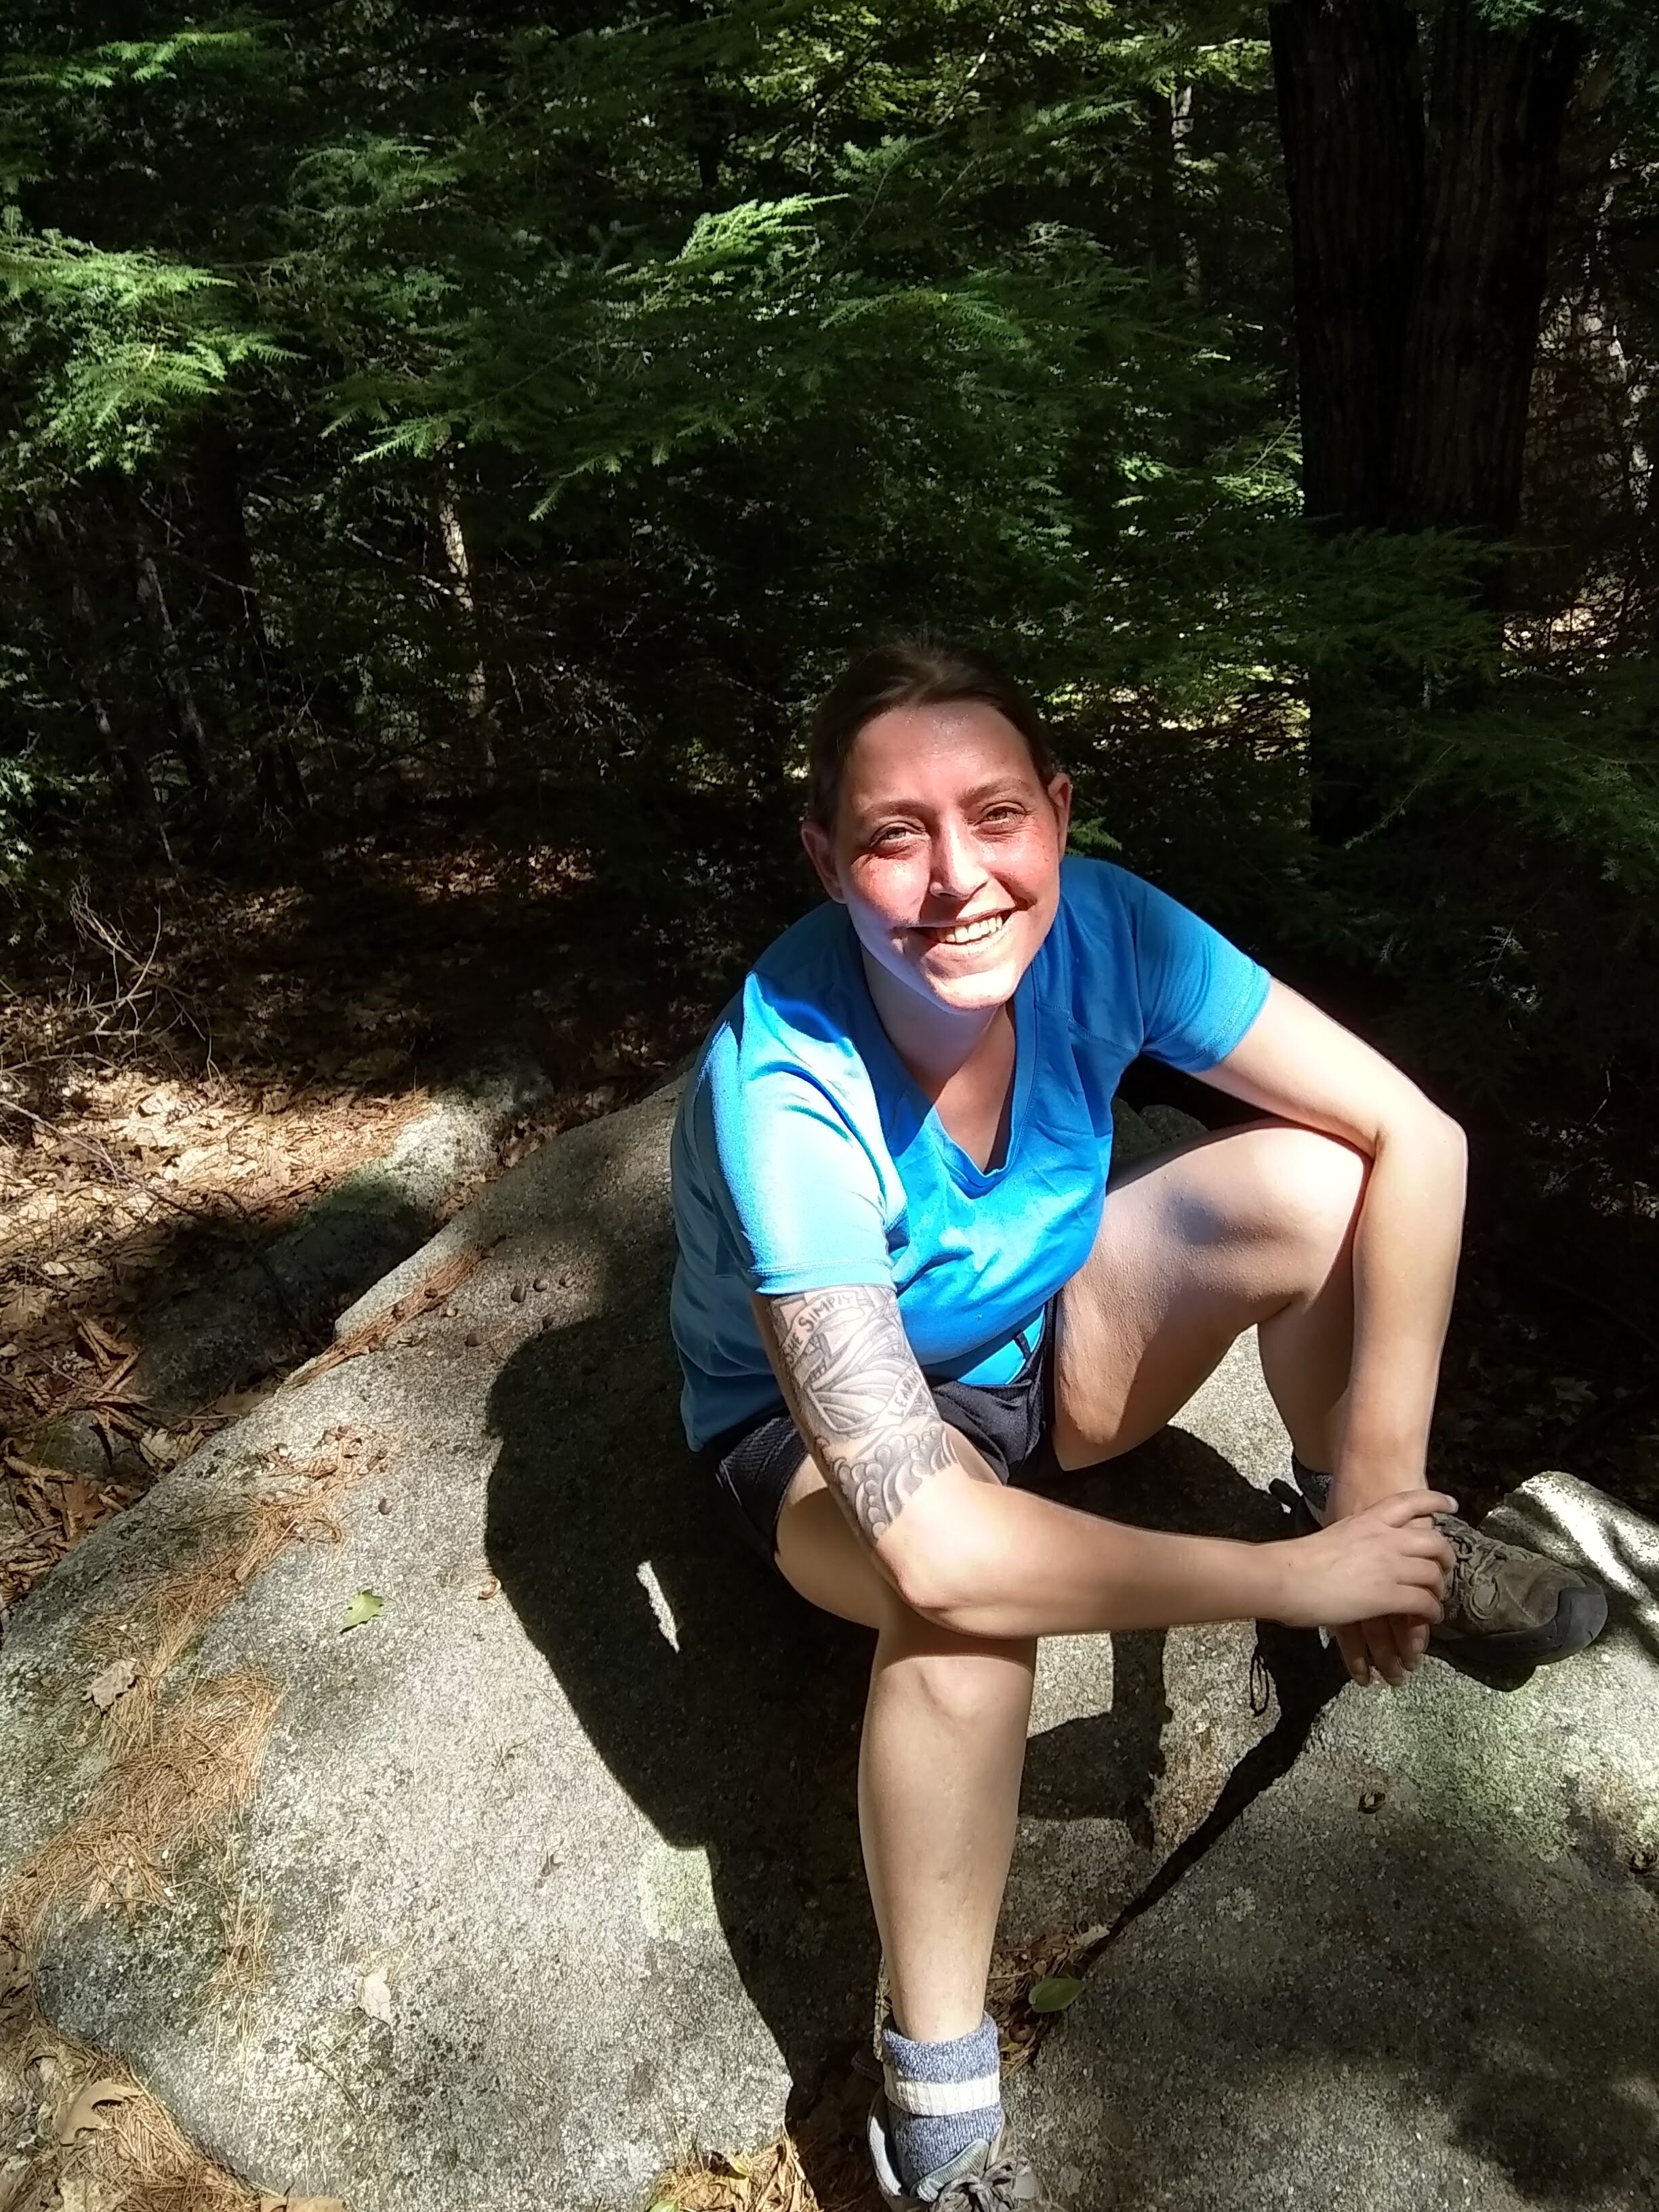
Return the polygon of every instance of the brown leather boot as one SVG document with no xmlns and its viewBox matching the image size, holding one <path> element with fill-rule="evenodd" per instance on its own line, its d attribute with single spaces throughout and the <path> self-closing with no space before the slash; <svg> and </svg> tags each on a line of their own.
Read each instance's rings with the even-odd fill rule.
<svg viewBox="0 0 1659 2212">
<path fill-rule="evenodd" d="M 1430 1632 L 1429 1651 L 1453 1664 L 1466 1663 L 1476 1671 L 1516 1672 L 1567 1657 L 1592 1644 L 1605 1626 L 1608 1605 L 1603 1588 L 1583 1573 L 1492 1536 L 1454 1516 L 1435 1516 L 1435 1527 L 1451 1542 L 1455 1561 L 1445 1591 L 1443 1620 Z M 1315 1520 L 1322 1522 L 1331 1480 L 1291 1460 L 1297 1487 Z"/>
</svg>

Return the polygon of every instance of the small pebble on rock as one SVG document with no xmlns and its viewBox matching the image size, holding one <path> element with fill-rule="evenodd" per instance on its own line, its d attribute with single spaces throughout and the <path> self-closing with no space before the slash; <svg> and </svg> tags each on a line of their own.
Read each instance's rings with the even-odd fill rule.
<svg viewBox="0 0 1659 2212">
<path fill-rule="evenodd" d="M 465 1344 L 469 1348 L 477 1348 L 482 1343 L 482 1334 L 474 1328 L 467 1333 L 465 1339 Z"/>
<path fill-rule="evenodd" d="M 526 1295 L 525 1284 L 518 1283 L 512 1286 L 509 1293 L 511 1300 L 515 1304 L 523 1302 Z"/>
<path fill-rule="evenodd" d="M 391 1501 L 389 1497 L 382 1496 L 378 1501 L 377 1510 L 381 1515 L 389 1514 L 391 1510 Z"/>
<path fill-rule="evenodd" d="M 549 1279 L 545 1274 L 535 1276 L 532 1287 L 538 1292 L 545 1291 L 549 1286 Z"/>
</svg>

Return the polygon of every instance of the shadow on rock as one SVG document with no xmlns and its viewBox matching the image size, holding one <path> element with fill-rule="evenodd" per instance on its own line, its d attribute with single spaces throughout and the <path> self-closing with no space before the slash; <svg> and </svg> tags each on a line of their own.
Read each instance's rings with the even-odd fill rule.
<svg viewBox="0 0 1659 2212">
<path fill-rule="evenodd" d="M 1290 1782 L 1254 1818 L 1103 1960 L 1042 2082 L 1041 2130 L 1076 2160 L 1087 2147 L 1092 2202 L 1125 2207 L 1156 2204 L 1182 2212 L 1293 2202 L 1322 2212 L 1355 2203 L 1393 2212 L 1433 2203 L 1634 2212 L 1659 2191 L 1655 2054 L 1659 2048 L 1659 1992 L 1632 1966 L 1644 1900 L 1559 1880 L 1499 1834 L 1479 1843 L 1389 1808 L 1369 1820 Z"/>
<path fill-rule="evenodd" d="M 604 1315 L 542 1334 L 510 1358 L 491 1392 L 489 1425 L 501 1444 L 489 1486 L 486 1545 L 501 1586 L 606 1765 L 671 1847 L 706 1851 L 721 1930 L 747 1990 L 784 2055 L 799 2106 L 867 2028 L 879 1959 L 859 1853 L 855 1766 L 872 1638 L 809 1608 L 742 1549 L 685 1450 L 678 1420 L 678 1376 L 665 1329 L 668 1255 L 635 1249 L 612 1268 Z M 1122 1638 L 1113 1711 L 1050 1729 L 1032 1742 L 1024 1810 L 1056 1820 L 1110 1814 L 1146 1838 L 1165 1718 L 1161 1637 Z M 1218 1455 L 1190 1437 L 1175 1436 L 1108 1468 L 1060 1480 L 1062 1493 L 1080 1505 L 1121 1517 L 1237 1534 L 1281 1534 L 1281 1515 Z"/>
<path fill-rule="evenodd" d="M 535 1339 L 507 1361 L 491 1395 L 490 1426 L 501 1441 L 489 1492 L 486 1546 L 494 1571 L 601 1758 L 670 1847 L 707 1851 L 720 1926 L 734 1961 L 796 2084 L 810 2084 L 868 2016 L 878 1960 L 859 1854 L 854 1783 L 870 1638 L 810 1610 L 738 1548 L 684 1446 L 677 1411 L 678 1378 L 665 1331 L 665 1267 L 640 1267 L 638 1255 L 605 1315 Z"/>
</svg>

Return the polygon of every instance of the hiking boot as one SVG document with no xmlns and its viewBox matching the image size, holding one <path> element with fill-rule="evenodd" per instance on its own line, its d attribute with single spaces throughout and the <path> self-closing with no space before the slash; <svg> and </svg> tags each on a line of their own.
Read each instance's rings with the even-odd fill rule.
<svg viewBox="0 0 1659 2212">
<path fill-rule="evenodd" d="M 878 2189 L 889 2212 L 1043 2212 L 1044 2200 L 1035 2172 L 1017 2151 L 1012 2128 L 1005 2122 L 994 2145 L 980 2140 L 908 2191 L 897 2176 L 885 2095 L 878 2091 L 870 2111 L 867 2139 Z"/>
<path fill-rule="evenodd" d="M 1446 1587 L 1443 1619 L 1430 1632 L 1428 1650 L 1452 1664 L 1508 1673 L 1565 1658 L 1589 1645 L 1601 1632 L 1607 1620 L 1607 1597 L 1600 1585 L 1581 1572 L 1483 1533 L 1455 1516 L 1436 1515 L 1433 1524 L 1452 1546 L 1455 1563 Z M 1331 1479 L 1296 1463 L 1292 1467 L 1301 1495 L 1316 1519 L 1323 1519 Z"/>
</svg>

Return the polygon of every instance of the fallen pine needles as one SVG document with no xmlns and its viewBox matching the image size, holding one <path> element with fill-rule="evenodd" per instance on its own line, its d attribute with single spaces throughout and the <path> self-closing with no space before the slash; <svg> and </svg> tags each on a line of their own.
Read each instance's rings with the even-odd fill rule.
<svg viewBox="0 0 1659 2212">
<path fill-rule="evenodd" d="M 167 1896 L 166 1862 L 202 1839 L 250 1797 L 282 1695 L 275 1685 L 257 1671 L 246 1669 L 198 1684 L 169 1709 L 149 1741 L 110 1763 L 77 1817 L 24 1864 L 0 1899 L 0 1930 L 27 1954 L 49 1918 L 62 1907 L 85 1917 L 112 1900 L 134 1911 Z"/>
<path fill-rule="evenodd" d="M 124 2067 L 54 2029 L 36 2008 L 30 1975 L 21 1954 L 0 1936 L 0 2104 L 27 2112 L 31 2125 L 16 2145 L 0 2148 L 0 2212 L 345 2212 L 337 2200 L 280 2197 L 253 2189 L 221 2166 L 188 2137 L 161 2104 Z"/>
<path fill-rule="evenodd" d="M 283 1388 L 297 1390 L 347 1361 L 380 1350 L 401 1325 L 441 1304 L 480 1267 L 498 1238 L 441 1263 L 423 1279 L 383 1311 L 346 1336 L 337 1340 L 286 1382 Z"/>
<path fill-rule="evenodd" d="M 372 1445 L 357 1431 L 341 1425 L 325 1433 L 311 1458 L 294 1463 L 279 1449 L 272 1455 L 274 1485 L 206 1521 L 192 1553 L 134 1603 L 90 1625 L 87 1638 L 95 1655 L 106 1660 L 130 1656 L 135 1664 L 132 1686 L 107 1710 L 104 1723 L 106 1742 L 117 1758 L 150 1738 L 161 1684 L 183 1653 L 239 1590 L 294 1541 L 337 1542 L 343 1533 L 335 1503 L 354 1483 L 386 1465 L 391 1448 L 383 1443 Z"/>
</svg>

